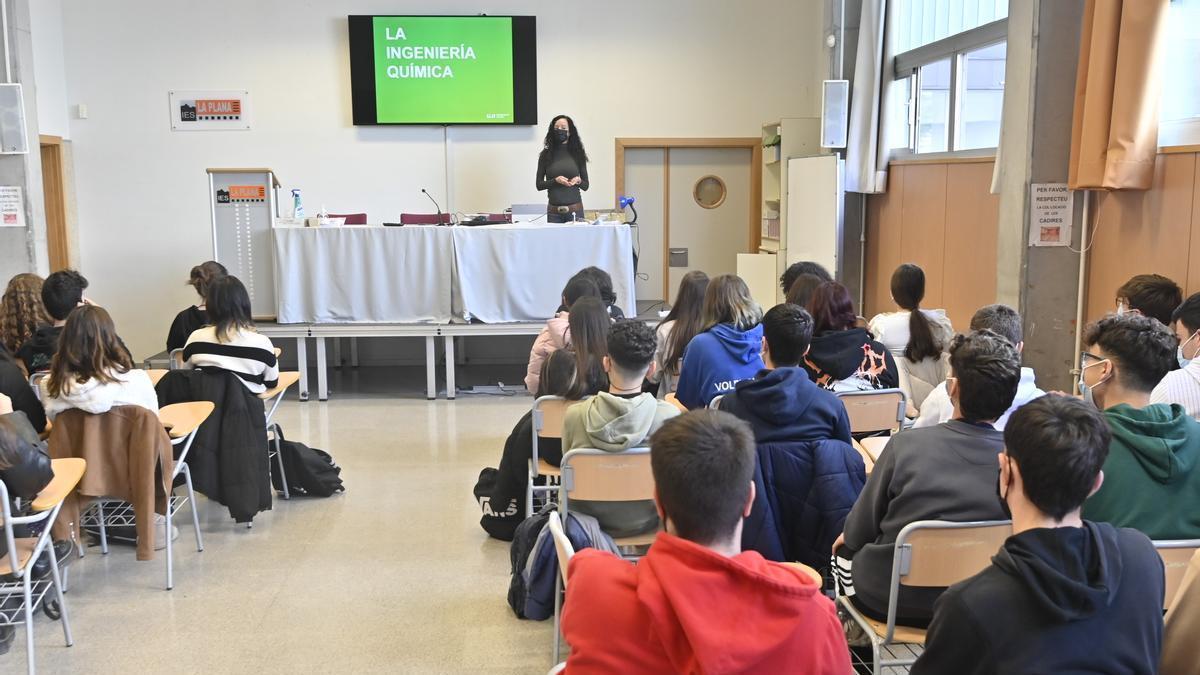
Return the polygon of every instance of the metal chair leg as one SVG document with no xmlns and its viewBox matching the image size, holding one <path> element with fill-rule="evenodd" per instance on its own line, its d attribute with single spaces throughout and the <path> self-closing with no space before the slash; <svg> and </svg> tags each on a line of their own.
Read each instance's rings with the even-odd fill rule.
<svg viewBox="0 0 1200 675">
<path fill-rule="evenodd" d="M 203 551 L 203 545 L 196 500 L 189 468 L 185 462 L 182 469 L 185 479 L 185 483 L 192 515 L 194 529 L 198 553 Z"/>
<path fill-rule="evenodd" d="M 562 599 L 562 583 L 561 574 L 556 575 L 555 590 L 555 605 L 553 621 L 553 661 L 556 665 L 560 660 L 560 652 L 561 632 L 560 619 Z"/>
<path fill-rule="evenodd" d="M 168 495 L 165 519 L 164 535 L 166 542 L 166 590 L 173 590 L 173 572 L 172 511 L 170 499 L 170 495 Z"/>
<path fill-rule="evenodd" d="M 51 572 L 58 602 L 60 610 L 60 619 L 62 624 L 66 646 L 73 646 L 73 637 L 70 629 L 68 612 L 66 602 L 63 595 L 65 588 L 64 579 L 66 574 L 60 575 L 59 564 L 54 548 L 53 541 L 50 541 L 47 547 L 51 558 Z"/>
<path fill-rule="evenodd" d="M 280 474 L 282 489 L 282 495 L 285 500 L 290 500 L 290 492 L 286 476 L 281 450 L 281 446 L 279 438 L 279 429 L 277 424 L 272 424 L 272 436 L 275 449 L 275 457 Z"/>
<path fill-rule="evenodd" d="M 101 549 L 102 554 L 107 555 L 109 551 L 107 539 L 106 524 L 106 518 L 104 514 L 104 501 L 97 501 L 97 509 L 99 525 Z"/>
<path fill-rule="evenodd" d="M 31 577 L 30 570 L 27 569 L 23 575 L 23 582 L 25 623 L 24 627 L 26 634 L 27 662 L 27 667 L 29 675 L 36 674 L 34 647 L 33 628 L 34 630 L 33 615 L 33 606 L 31 588 Z M 32 561 L 28 564 L 32 565 Z"/>
</svg>

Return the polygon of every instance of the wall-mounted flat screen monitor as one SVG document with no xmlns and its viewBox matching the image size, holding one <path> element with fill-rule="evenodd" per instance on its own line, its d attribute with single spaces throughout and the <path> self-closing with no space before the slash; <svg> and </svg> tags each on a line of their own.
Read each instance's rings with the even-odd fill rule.
<svg viewBox="0 0 1200 675">
<path fill-rule="evenodd" d="M 352 15 L 348 17 L 353 119 L 354 125 L 418 124 L 427 125 L 471 124 L 476 125 L 537 125 L 536 18 L 531 16 L 408 16 Z"/>
</svg>

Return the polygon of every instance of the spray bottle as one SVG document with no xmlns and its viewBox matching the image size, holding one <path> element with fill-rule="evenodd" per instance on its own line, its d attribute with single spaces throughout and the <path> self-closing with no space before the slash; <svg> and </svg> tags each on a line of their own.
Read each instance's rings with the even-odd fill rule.
<svg viewBox="0 0 1200 675">
<path fill-rule="evenodd" d="M 293 214 L 294 219 L 304 219 L 304 211 L 300 189 L 292 189 L 291 191 L 293 199 L 293 205 L 294 209 Z"/>
</svg>

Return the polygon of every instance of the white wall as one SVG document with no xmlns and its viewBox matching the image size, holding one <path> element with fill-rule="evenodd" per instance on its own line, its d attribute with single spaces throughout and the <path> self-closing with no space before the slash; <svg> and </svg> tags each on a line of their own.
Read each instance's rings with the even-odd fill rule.
<svg viewBox="0 0 1200 675">
<path fill-rule="evenodd" d="M 354 3 L 214 0 L 198 4 L 137 0 L 62 0 L 69 105 L 88 104 L 90 119 L 70 121 L 75 154 L 82 271 L 92 282 L 91 297 L 112 308 L 120 330 L 138 358 L 161 349 L 171 316 L 193 299 L 182 283 L 191 265 L 212 256 L 205 167 L 266 166 L 275 169 L 287 188 L 302 187 L 307 210 L 366 210 L 374 223 L 394 218 L 403 210 L 425 210 L 421 187 L 444 199 L 442 127 L 353 127 L 351 122 L 346 13 L 534 14 L 538 16 L 539 128 L 449 128 L 450 208 L 458 211 L 499 210 L 514 202 L 542 202 L 533 185 L 537 152 L 549 118 L 560 111 L 574 115 L 591 156 L 589 206 L 610 206 L 614 198 L 613 139 L 618 136 L 758 136 L 763 120 L 819 113 L 824 0 L 614 0 L 606 2 L 500 2 L 364 0 Z M 253 131 L 171 133 L 168 125 L 167 90 L 247 88 L 252 94 Z"/>
<path fill-rule="evenodd" d="M 66 84 L 62 7 L 62 0 L 32 0 L 29 4 L 39 131 L 43 134 L 69 138 L 68 99 Z"/>
</svg>

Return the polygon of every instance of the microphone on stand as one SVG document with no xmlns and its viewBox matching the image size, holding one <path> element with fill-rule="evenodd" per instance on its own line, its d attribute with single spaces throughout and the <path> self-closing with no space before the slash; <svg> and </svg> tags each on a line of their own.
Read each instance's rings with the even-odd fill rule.
<svg viewBox="0 0 1200 675">
<path fill-rule="evenodd" d="M 448 224 L 443 221 L 443 215 L 439 205 L 435 199 L 429 194 L 425 188 L 422 188 L 421 191 L 434 205 L 437 211 L 438 219 L 438 224 L 441 225 Z"/>
</svg>

